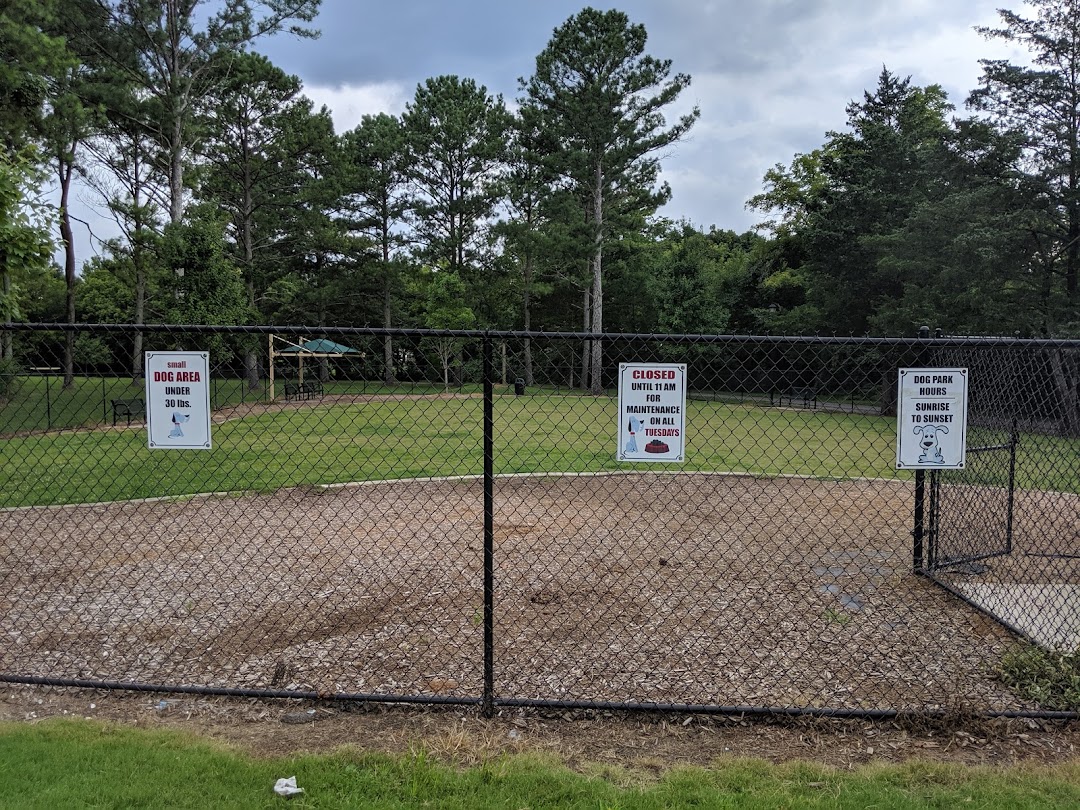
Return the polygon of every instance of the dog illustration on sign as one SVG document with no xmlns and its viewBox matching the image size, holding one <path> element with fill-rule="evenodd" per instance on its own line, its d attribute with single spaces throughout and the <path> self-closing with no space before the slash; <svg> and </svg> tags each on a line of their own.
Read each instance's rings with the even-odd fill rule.
<svg viewBox="0 0 1080 810">
<path fill-rule="evenodd" d="M 185 434 L 184 434 L 181 426 L 190 420 L 190 415 L 176 412 L 173 412 L 171 419 L 173 426 L 172 430 L 168 435 L 169 438 L 183 438 Z"/>
<path fill-rule="evenodd" d="M 950 429 L 944 425 L 929 424 L 931 425 L 915 425 L 912 432 L 921 437 L 918 443 L 922 451 L 918 461 L 920 463 L 941 464 L 945 463 L 941 450 L 938 435 L 939 433 L 948 434 Z"/>
<path fill-rule="evenodd" d="M 643 430 L 643 424 L 634 415 L 629 416 L 628 425 L 629 438 L 625 445 L 624 451 L 626 454 L 639 452 L 636 440 L 636 434 Z"/>
</svg>

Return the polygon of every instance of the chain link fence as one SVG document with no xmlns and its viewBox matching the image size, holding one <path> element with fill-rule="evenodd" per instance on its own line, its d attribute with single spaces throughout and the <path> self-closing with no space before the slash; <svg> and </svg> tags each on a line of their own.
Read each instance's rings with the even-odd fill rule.
<svg viewBox="0 0 1080 810">
<path fill-rule="evenodd" d="M 1050 690 L 1024 666 L 1043 659 L 1068 666 L 1080 643 L 1080 341 L 564 334 L 262 327 L 78 326 L 73 379 L 61 378 L 64 326 L 20 325 L 3 329 L 11 354 L 0 375 L 0 681 L 233 694 L 504 706 L 588 707 L 869 716 L 964 713 L 1075 717 L 1079 696 Z M 967 464 L 963 470 L 896 470 L 898 368 L 968 368 Z M 621 364 L 685 366 L 685 402 L 673 410 L 620 407 Z M 154 380 L 178 351 L 208 355 L 205 373 Z M 207 448 L 174 449 L 160 436 L 198 434 L 205 419 Z M 664 379 L 642 379 L 637 396 L 671 402 Z"/>
</svg>

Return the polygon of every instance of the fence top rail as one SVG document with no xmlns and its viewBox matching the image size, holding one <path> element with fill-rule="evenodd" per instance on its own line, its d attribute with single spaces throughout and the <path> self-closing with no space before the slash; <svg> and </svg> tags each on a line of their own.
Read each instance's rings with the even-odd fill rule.
<svg viewBox="0 0 1080 810">
<path fill-rule="evenodd" d="M 963 347 L 1028 348 L 1060 348 L 1080 350 L 1080 339 L 1052 338 L 1023 338 L 1000 336 L 965 336 L 899 337 L 839 335 L 780 335 L 665 333 L 557 332 L 512 330 L 449 330 L 330 326 L 277 325 L 123 324 L 91 324 L 0 322 L 0 331 L 68 331 L 92 333 L 129 333 L 236 334 L 318 336 L 327 334 L 378 337 L 452 338 L 475 339 L 511 339 L 641 341 L 694 344 L 703 343 L 850 345 Z"/>
</svg>

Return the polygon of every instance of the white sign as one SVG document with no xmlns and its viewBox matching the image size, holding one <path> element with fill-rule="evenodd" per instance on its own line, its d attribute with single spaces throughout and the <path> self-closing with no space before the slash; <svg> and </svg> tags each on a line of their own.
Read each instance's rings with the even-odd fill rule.
<svg viewBox="0 0 1080 810">
<path fill-rule="evenodd" d="M 148 444 L 151 449 L 211 449 L 209 355 L 205 352 L 162 351 L 145 353 L 145 392 L 148 434 Z"/>
<path fill-rule="evenodd" d="M 619 370 L 618 403 L 619 419 L 617 461 L 684 461 L 685 437 L 686 364 L 659 364 L 621 363 Z"/>
<path fill-rule="evenodd" d="M 897 469 L 963 469 L 966 461 L 966 436 L 968 368 L 900 368 L 898 383 Z"/>
</svg>

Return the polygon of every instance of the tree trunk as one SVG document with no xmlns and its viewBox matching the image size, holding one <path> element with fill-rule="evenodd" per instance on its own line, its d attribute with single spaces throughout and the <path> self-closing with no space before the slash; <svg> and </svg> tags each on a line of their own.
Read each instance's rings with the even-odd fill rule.
<svg viewBox="0 0 1080 810">
<path fill-rule="evenodd" d="M 5 316 L 5 323 L 9 325 L 12 323 L 10 304 L 10 297 L 12 294 L 12 285 L 9 271 L 6 266 L 0 267 L 0 282 L 2 280 L 3 300 L 7 302 Z M 13 356 L 12 335 L 11 331 L 0 332 L 0 359 L 11 361 Z"/>
<path fill-rule="evenodd" d="M 588 378 L 590 351 L 591 345 L 590 340 L 584 340 L 582 349 L 580 379 L 580 386 L 582 390 L 588 390 Z M 587 286 L 583 291 L 583 331 L 587 333 L 590 332 L 590 319 L 591 315 L 590 304 L 590 290 Z"/>
<path fill-rule="evenodd" d="M 591 330 L 594 334 L 603 332 L 602 252 L 603 238 L 603 176 L 602 167 L 599 162 L 596 166 L 593 193 L 594 197 L 593 214 L 595 232 L 594 251 L 592 262 L 593 277 L 592 282 L 592 307 Z M 595 339 L 592 343 L 591 376 L 591 386 L 590 390 L 593 395 L 599 395 L 603 392 L 602 369 L 602 341 Z"/>
<path fill-rule="evenodd" d="M 444 388 L 444 392 L 448 392 L 449 388 L 449 371 L 450 361 L 452 354 L 452 347 L 443 343 L 439 349 L 439 354 L 442 367 Z"/>
<path fill-rule="evenodd" d="M 183 120 L 182 103 L 178 99 L 174 103 L 171 139 L 169 146 L 170 169 L 169 176 L 170 210 L 170 224 L 177 224 L 181 222 L 183 217 Z"/>
<path fill-rule="evenodd" d="M 145 272 L 141 270 L 136 261 L 135 307 L 134 320 L 137 325 L 144 324 L 145 312 L 146 284 Z M 132 378 L 133 382 L 139 380 L 143 373 L 143 335 L 142 331 L 136 331 L 133 341 Z"/>
<path fill-rule="evenodd" d="M 879 412 L 881 416 L 896 416 L 898 404 L 897 398 L 898 392 L 895 369 L 889 369 L 883 375 L 880 389 Z"/>
<path fill-rule="evenodd" d="M 1068 305 L 1074 305 L 1080 301 L 1078 297 L 1078 269 L 1080 269 L 1080 204 L 1074 200 L 1070 202 L 1068 209 L 1068 241 L 1066 247 L 1066 265 L 1065 274 L 1067 299 Z"/>
<path fill-rule="evenodd" d="M 1051 349 L 1049 355 L 1051 373 L 1057 393 L 1061 411 L 1061 428 L 1064 435 L 1072 437 L 1080 437 L 1080 357 L 1076 350 L 1064 349 Z"/>
<path fill-rule="evenodd" d="M 73 164 L 63 156 L 59 158 L 58 173 L 61 188 L 60 211 L 60 232 L 65 254 L 66 309 L 66 323 L 75 324 L 75 306 L 76 258 L 68 206 Z M 75 336 L 74 331 L 67 331 L 65 337 L 65 344 L 63 362 L 63 388 L 70 389 L 74 382 L 74 348 Z"/>
<path fill-rule="evenodd" d="M 393 341 L 391 335 L 385 335 L 383 341 L 384 365 L 384 383 L 389 386 L 397 383 L 393 349 Z M 387 266 L 384 287 L 383 310 L 383 327 L 389 330 L 392 326 L 392 308 L 391 285 L 389 275 L 390 271 Z"/>
<path fill-rule="evenodd" d="M 533 272 L 533 257 L 531 251 L 526 256 L 524 271 L 523 309 L 523 323 L 524 331 L 528 332 L 531 328 L 531 313 L 530 309 L 531 297 L 531 288 Z M 531 340 L 527 337 L 524 341 L 524 378 L 526 385 L 530 386 L 534 385 Z"/>
<path fill-rule="evenodd" d="M 242 154 L 244 159 L 243 174 L 243 205 L 241 235 L 244 265 L 246 270 L 249 313 L 256 313 L 256 288 L 254 276 L 253 195 L 246 132 L 241 139 Z M 260 389 L 258 361 L 258 353 L 254 343 L 246 348 L 244 361 L 248 390 L 253 391 Z"/>
<path fill-rule="evenodd" d="M 136 180 L 132 193 L 134 218 L 134 225 L 132 243 L 132 259 L 135 277 L 134 324 L 139 325 L 144 324 L 147 286 L 147 275 L 143 260 L 142 242 L 143 228 L 141 209 L 141 187 L 138 180 L 139 175 L 138 154 L 136 149 L 134 173 Z M 133 383 L 141 379 L 143 375 L 143 351 L 144 339 L 141 331 L 136 331 L 133 341 L 132 374 Z"/>
<path fill-rule="evenodd" d="M 260 389 L 259 365 L 258 352 L 254 345 L 246 347 L 244 359 L 245 374 L 248 390 L 253 391 Z M 254 283 L 249 276 L 247 288 L 249 309 L 253 312 L 255 311 L 255 294 Z"/>
</svg>

